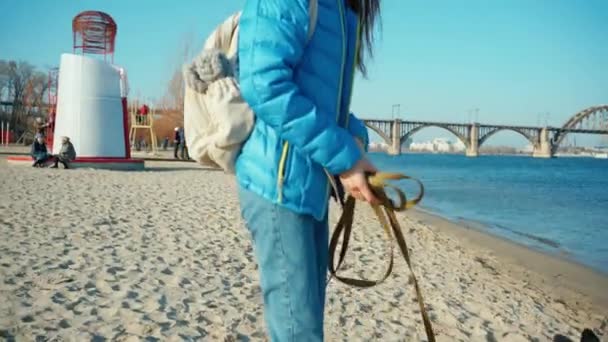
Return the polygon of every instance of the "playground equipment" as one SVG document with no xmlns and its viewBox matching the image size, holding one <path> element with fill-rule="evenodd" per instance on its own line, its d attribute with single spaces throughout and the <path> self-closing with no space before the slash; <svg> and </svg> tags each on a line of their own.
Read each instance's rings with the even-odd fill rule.
<svg viewBox="0 0 608 342">
<path fill-rule="evenodd" d="M 155 111 L 154 107 L 150 108 L 143 101 L 140 106 L 139 100 L 131 102 L 130 109 L 130 143 L 132 147 L 139 143 L 137 133 L 139 129 L 143 129 L 150 139 L 151 152 L 155 155 L 158 153 L 157 139 L 154 130 L 154 123 Z"/>
<path fill-rule="evenodd" d="M 47 90 L 48 98 L 48 112 L 47 121 L 49 125 L 47 127 L 45 137 L 46 135 L 46 142 L 50 150 L 52 150 L 54 137 L 54 132 L 56 113 L 57 102 L 58 84 L 59 68 L 56 67 L 49 70 L 48 77 L 48 92 Z"/>
<path fill-rule="evenodd" d="M 0 146 L 8 146 L 9 143 L 11 138 L 10 127 L 10 122 L 1 121 L 0 124 Z"/>
<path fill-rule="evenodd" d="M 61 136 L 68 136 L 74 145 L 78 158 L 72 163 L 74 167 L 84 166 L 96 168 L 125 169 L 143 169 L 144 161 L 131 159 L 130 153 L 127 103 L 128 85 L 125 69 L 107 62 L 109 57 L 113 63 L 117 26 L 113 19 L 106 13 L 94 11 L 87 11 L 79 14 L 73 19 L 73 53 L 62 54 L 58 74 L 57 88 L 53 95 L 56 99 L 56 107 L 51 111 L 52 123 L 52 152 L 57 155 L 61 148 Z M 103 54 L 103 60 L 95 58 Z"/>
</svg>

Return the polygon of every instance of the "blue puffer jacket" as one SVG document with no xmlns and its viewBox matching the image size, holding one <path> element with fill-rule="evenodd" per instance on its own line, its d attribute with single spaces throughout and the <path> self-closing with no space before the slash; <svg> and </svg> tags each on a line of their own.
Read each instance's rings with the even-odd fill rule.
<svg viewBox="0 0 608 342">
<path fill-rule="evenodd" d="M 236 176 L 241 186 L 269 200 L 302 214 L 309 214 L 320 220 L 326 215 L 330 186 L 324 168 L 334 175 L 350 170 L 363 155 L 353 137 L 359 137 L 367 147 L 368 139 L 367 130 L 361 121 L 354 117 L 349 111 L 355 67 L 355 52 L 358 39 L 358 16 L 347 7 L 344 0 L 318 0 L 318 10 L 316 27 L 311 40 L 307 42 L 309 23 L 308 0 L 247 0 L 240 19 L 238 53 L 240 69 L 239 78 L 241 93 L 256 114 L 256 123 L 236 162 Z"/>
</svg>

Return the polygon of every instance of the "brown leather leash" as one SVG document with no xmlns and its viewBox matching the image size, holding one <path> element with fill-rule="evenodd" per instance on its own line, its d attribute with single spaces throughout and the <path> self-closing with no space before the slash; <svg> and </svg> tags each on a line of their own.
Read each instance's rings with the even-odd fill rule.
<svg viewBox="0 0 608 342">
<path fill-rule="evenodd" d="M 395 213 L 408 209 L 419 203 L 424 194 L 423 184 L 417 179 L 398 173 L 379 173 L 368 175 L 368 182 L 372 190 L 380 201 L 379 205 L 371 205 L 385 232 L 390 248 L 390 260 L 386 271 L 383 277 L 377 280 L 358 279 L 341 276 L 337 274 L 344 260 L 348 247 L 352 229 L 356 199 L 349 195 L 344 205 L 342 214 L 332 235 L 329 247 L 329 262 L 330 280 L 333 276 L 338 280 L 348 285 L 364 288 L 368 288 L 379 284 L 386 280 L 392 272 L 394 263 L 394 247 L 393 242 L 395 240 L 410 270 L 427 338 L 429 342 L 435 342 L 435 336 L 424 303 L 422 294 L 412 268 L 409 253 L 405 239 Z M 407 200 L 404 192 L 395 186 L 388 183 L 389 180 L 402 180 L 410 179 L 418 183 L 420 190 L 418 196 L 411 200 Z M 393 189 L 399 198 L 398 206 L 386 193 L 387 188 Z M 337 265 L 334 262 L 334 257 L 340 237 L 343 238 Z"/>
</svg>

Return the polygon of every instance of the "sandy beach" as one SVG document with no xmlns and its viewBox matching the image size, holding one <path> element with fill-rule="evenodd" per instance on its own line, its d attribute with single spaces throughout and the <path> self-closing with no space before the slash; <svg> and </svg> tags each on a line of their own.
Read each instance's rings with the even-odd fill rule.
<svg viewBox="0 0 608 342">
<path fill-rule="evenodd" d="M 253 341 L 266 340 L 258 277 L 249 236 L 240 218 L 234 178 L 221 172 L 204 169 L 192 163 L 146 161 L 146 172 L 124 172 L 83 169 L 73 170 L 37 169 L 21 166 L 10 166 L 0 157 L 0 339 L 22 341 L 157 341 L 224 340 Z M 439 341 L 550 341 L 559 334 L 578 342 L 583 328 L 591 328 L 602 340 L 608 337 L 608 277 L 574 263 L 545 255 L 422 212 L 412 212 L 399 216 L 412 253 L 414 266 Z M 393 275 L 384 283 L 366 291 L 332 281 L 328 287 L 325 328 L 327 341 L 425 341 L 424 333 L 405 261 L 398 257 Z M 360 205 L 345 274 L 377 277 L 385 270 L 385 248 L 381 230 L 369 208 Z M 332 228 L 340 212 L 332 205 L 330 218 Z"/>
</svg>

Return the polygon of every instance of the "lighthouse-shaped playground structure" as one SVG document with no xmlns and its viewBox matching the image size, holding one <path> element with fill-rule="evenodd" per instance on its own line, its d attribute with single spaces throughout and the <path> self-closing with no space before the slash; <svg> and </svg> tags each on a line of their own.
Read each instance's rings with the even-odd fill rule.
<svg viewBox="0 0 608 342">
<path fill-rule="evenodd" d="M 132 159 L 130 153 L 129 130 L 129 121 L 127 105 L 128 86 L 126 72 L 123 68 L 113 64 L 117 26 L 113 19 L 106 13 L 95 11 L 86 11 L 77 15 L 73 20 L 73 53 L 61 54 L 57 92 L 57 103 L 52 146 L 53 154 L 58 154 L 61 148 L 61 138 L 65 136 L 69 137 L 77 153 L 77 158 L 73 163 L 75 167 L 84 167 L 118 169 L 144 169 L 144 160 Z"/>
</svg>

